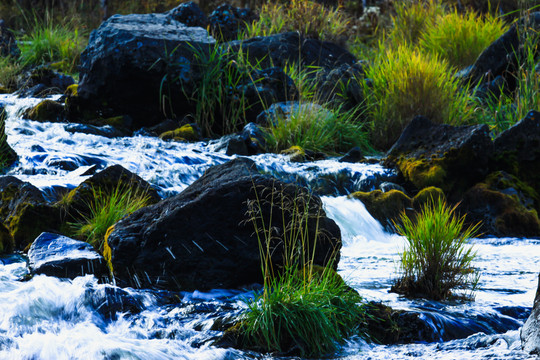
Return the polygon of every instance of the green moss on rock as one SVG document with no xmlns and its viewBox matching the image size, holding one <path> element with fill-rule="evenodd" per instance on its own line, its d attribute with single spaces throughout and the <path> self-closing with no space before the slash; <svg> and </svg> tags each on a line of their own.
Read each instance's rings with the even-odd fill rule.
<svg viewBox="0 0 540 360">
<path fill-rule="evenodd" d="M 442 188 L 448 187 L 448 183 L 446 177 L 447 173 L 443 166 L 444 162 L 439 159 L 432 159 L 430 160 L 422 159 L 400 158 L 397 163 L 398 168 L 406 179 L 419 189 L 432 186 Z"/>
<path fill-rule="evenodd" d="M 289 157 L 289 161 L 293 162 L 297 162 L 301 163 L 306 161 L 306 153 L 304 149 L 302 147 L 298 146 L 291 146 L 291 147 L 287 149 L 282 151 L 281 154 L 288 155 Z"/>
<path fill-rule="evenodd" d="M 362 201 L 370 214 L 387 228 L 393 228 L 393 221 L 397 220 L 402 212 L 412 207 L 412 199 L 401 191 L 397 190 L 391 190 L 387 192 L 383 192 L 380 190 L 375 190 L 370 192 L 356 192 L 348 196 L 350 197 Z"/>
<path fill-rule="evenodd" d="M 78 96 L 78 84 L 73 84 L 69 86 L 68 86 L 63 94 L 69 97 L 70 96 Z"/>
<path fill-rule="evenodd" d="M 15 245 L 14 239 L 11 233 L 4 224 L 0 223 L 0 254 L 10 253 L 14 249 L 14 245 Z"/>
<path fill-rule="evenodd" d="M 181 127 L 171 131 L 167 131 L 163 133 L 158 136 L 163 140 L 187 141 L 196 141 L 200 140 L 200 136 L 198 131 L 190 124 L 186 124 Z"/>
<path fill-rule="evenodd" d="M 46 122 L 56 122 L 60 119 L 64 109 L 63 105 L 55 101 L 51 100 L 44 100 L 37 105 L 26 112 L 25 115 L 28 118 L 35 121 Z"/>
<path fill-rule="evenodd" d="M 16 213 L 8 219 L 8 227 L 14 239 L 16 248 L 21 250 L 27 248 L 41 233 L 46 231 L 51 232 L 55 232 L 59 230 L 62 222 L 59 209 L 46 204 L 33 204 L 27 203 L 18 207 Z"/>
<path fill-rule="evenodd" d="M 444 193 L 442 189 L 432 186 L 420 190 L 412 201 L 413 208 L 418 211 L 424 205 L 431 201 L 445 200 L 446 198 Z"/>
</svg>

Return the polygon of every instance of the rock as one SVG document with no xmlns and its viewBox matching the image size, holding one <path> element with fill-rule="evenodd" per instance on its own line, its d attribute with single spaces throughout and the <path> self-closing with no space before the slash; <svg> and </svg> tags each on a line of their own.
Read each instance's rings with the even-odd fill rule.
<svg viewBox="0 0 540 360">
<path fill-rule="evenodd" d="M 526 31 L 531 31 L 533 36 L 540 28 L 540 12 L 534 12 L 527 15 L 515 24 L 505 33 L 491 44 L 481 53 L 472 67 L 468 72 L 467 78 L 474 83 L 490 81 L 501 75 L 506 83 L 510 85 L 508 90 L 513 91 L 516 85 L 515 79 L 513 77 L 516 69 L 520 66 L 519 59 L 524 57 L 522 53 L 525 36 Z M 527 30 L 523 31 L 524 24 L 526 24 Z"/>
<path fill-rule="evenodd" d="M 171 14 L 132 14 L 112 16 L 91 34 L 88 45 L 81 55 L 80 78 L 77 100 L 71 104 L 72 113 L 68 116 L 76 118 L 93 109 L 95 118 L 98 109 L 104 117 L 119 115 L 130 115 L 133 119 L 135 128 L 155 125 L 171 114 L 163 114 L 162 109 L 170 109 L 173 114 L 184 114 L 190 108 L 185 94 L 191 94 L 193 85 L 202 73 L 191 65 L 196 52 L 206 53 L 215 42 L 204 29 L 197 27 L 189 27 L 173 19 Z M 168 99 L 166 104 L 159 103 L 164 98 Z"/>
<path fill-rule="evenodd" d="M 145 307 L 142 301 L 125 290 L 117 287 L 108 286 L 98 288 L 92 295 L 91 300 L 92 307 L 107 320 L 115 320 L 118 318 L 117 314 L 137 314 L 144 310 Z"/>
<path fill-rule="evenodd" d="M 291 99 L 298 98 L 298 91 L 292 79 L 280 68 L 275 67 L 260 70 L 256 70 L 250 73 L 243 85 L 243 95 L 245 98 L 246 106 L 245 123 L 258 122 L 258 115 L 274 103 L 285 102 Z"/>
<path fill-rule="evenodd" d="M 75 83 L 74 79 L 70 76 L 59 73 L 46 66 L 39 66 L 26 72 L 19 76 L 18 87 L 16 94 L 20 97 L 46 97 L 55 94 L 63 94 L 67 89 L 67 88 Z"/>
<path fill-rule="evenodd" d="M 258 15 L 249 9 L 236 8 L 228 4 L 223 4 L 217 8 L 209 15 L 208 20 L 210 27 L 211 34 L 217 39 L 224 41 L 236 40 L 247 25 L 259 19 Z"/>
<path fill-rule="evenodd" d="M 61 122 L 63 117 L 64 106 L 57 101 L 49 100 L 43 100 L 42 102 L 24 112 L 24 116 L 31 120 L 42 122 Z"/>
<path fill-rule="evenodd" d="M 14 239 L 11 233 L 7 227 L 2 223 L 0 223 L 0 254 L 4 254 L 12 252 L 15 244 Z"/>
<path fill-rule="evenodd" d="M 498 237 L 538 237 L 540 233 L 540 222 L 536 208 L 539 202 L 539 198 L 537 190 L 522 182 L 510 174 L 500 171 L 491 174 L 481 183 L 476 184 L 463 195 L 463 199 L 460 205 L 460 211 L 467 214 L 467 221 L 472 223 L 481 222 L 480 232 Z"/>
<path fill-rule="evenodd" d="M 129 136 L 130 132 L 122 131 L 114 127 L 109 125 L 101 126 L 96 126 L 85 124 L 67 124 L 64 128 L 67 132 L 72 133 L 80 133 L 100 136 L 108 138 L 113 138 Z"/>
<path fill-rule="evenodd" d="M 10 56 L 14 58 L 18 58 L 21 52 L 17 45 L 17 43 L 14 34 L 6 26 L 3 20 L 0 20 L 0 57 L 6 57 Z"/>
<path fill-rule="evenodd" d="M 366 158 L 362 155 L 362 150 L 358 147 L 354 147 L 342 157 L 337 161 L 339 162 L 356 163 L 360 162 Z"/>
<path fill-rule="evenodd" d="M 494 141 L 494 150 L 492 168 L 498 170 L 504 170 L 514 175 L 521 180 L 530 184 L 533 188 L 540 189 L 540 173 L 538 170 L 540 166 L 540 112 L 534 111 L 530 111 L 523 119 L 507 130 L 497 136 Z M 540 211 L 540 206 L 536 208 Z"/>
<path fill-rule="evenodd" d="M 18 158 L 17 154 L 11 147 L 7 141 L 7 135 L 5 129 L 5 125 L 7 118 L 7 113 L 3 105 L 0 103 L 0 168 L 6 168 L 12 165 Z"/>
<path fill-rule="evenodd" d="M 380 190 L 375 190 L 370 192 L 361 192 L 361 191 L 350 194 L 349 197 L 362 201 L 369 213 L 377 220 L 381 223 L 386 230 L 391 231 L 395 231 L 394 221 L 397 221 L 402 213 L 407 210 L 409 215 L 411 214 L 410 210 L 412 209 L 412 199 L 403 192 L 396 190 L 391 190 L 387 192 L 383 192 Z"/>
<path fill-rule="evenodd" d="M 361 83 L 365 75 L 364 62 L 357 62 L 352 64 L 342 64 L 336 68 L 324 69 L 318 72 L 315 79 L 316 83 L 316 89 L 317 93 L 316 97 L 320 103 L 333 102 L 343 106 L 345 111 L 353 108 L 364 102 L 363 91 Z"/>
<path fill-rule="evenodd" d="M 241 135 L 226 135 L 218 140 L 215 146 L 215 151 L 221 151 L 225 150 L 225 154 L 229 156 L 235 155 L 246 156 L 250 156 L 248 146 L 246 143 L 246 139 Z"/>
<path fill-rule="evenodd" d="M 42 231 L 56 231 L 60 228 L 61 222 L 60 211 L 46 202 L 40 190 L 29 183 L 20 180 L 12 176 L 4 176 L 0 178 L 0 220 L 8 228 L 14 239 L 16 249 L 20 250 L 25 249 Z"/>
<path fill-rule="evenodd" d="M 241 135 L 246 143 L 248 154 L 254 155 L 266 152 L 266 136 L 264 130 L 258 125 L 254 123 L 250 122 L 243 129 Z"/>
<path fill-rule="evenodd" d="M 149 197 L 149 204 L 157 203 L 161 199 L 156 190 L 147 182 L 135 174 L 124 168 L 120 165 L 113 165 L 103 170 L 84 181 L 74 189 L 70 191 L 58 205 L 61 205 L 68 214 L 69 218 L 75 219 L 81 216 L 81 214 L 88 214 L 90 204 L 94 201 L 94 191 L 106 193 L 110 193 L 122 186 L 129 187 L 133 193 L 140 193 L 145 192 Z"/>
<path fill-rule="evenodd" d="M 417 116 L 409 124 L 387 154 L 386 165 L 396 167 L 407 181 L 411 183 L 418 189 L 431 186 L 439 187 L 447 194 L 457 196 L 486 176 L 489 170 L 489 161 L 493 148 L 488 126 L 484 125 L 462 126 L 456 127 L 448 125 L 433 123 L 423 116 Z"/>
<path fill-rule="evenodd" d="M 259 174 L 253 161 L 243 158 L 238 158 L 227 163 L 210 168 L 205 174 L 180 194 L 138 211 L 116 224 L 107 241 L 111 251 L 111 260 L 118 282 L 138 287 L 151 287 L 191 291 L 195 289 L 236 288 L 256 282 L 262 283 L 258 241 L 254 233 L 253 223 L 247 220 L 248 203 L 255 204 L 255 188 L 259 197 L 265 219 L 269 218 L 270 208 L 275 212 L 271 228 L 275 231 L 276 239 L 283 233 L 282 212 L 275 205 L 292 198 L 303 199 L 308 195 L 307 191 L 292 184 L 285 184 L 271 177 Z M 319 239 L 316 249 L 315 264 L 325 265 L 333 254 L 338 256 L 341 244 L 339 227 L 322 212 L 319 221 L 319 229 L 328 236 Z M 282 263 L 282 243 L 277 239 L 271 246 L 276 246 L 272 258 L 275 268 Z M 318 197 L 312 197 L 309 206 L 310 212 L 322 205 Z M 308 227 L 313 236 L 315 219 L 310 219 Z M 285 210 L 286 224 L 292 213 Z"/>
<path fill-rule="evenodd" d="M 404 188 L 400 185 L 395 183 L 389 182 L 384 182 L 379 185 L 379 189 L 383 192 L 387 192 L 391 190 L 396 190 L 400 191 L 404 193 L 406 192 Z"/>
<path fill-rule="evenodd" d="M 255 37 L 250 39 L 231 41 L 225 44 L 229 51 L 235 54 L 241 51 L 247 56 L 248 61 L 252 64 L 259 64 L 260 67 L 267 68 L 274 66 L 282 68 L 288 64 L 297 64 L 301 66 L 315 66 L 333 69 L 345 64 L 350 65 L 354 64 L 357 60 L 352 54 L 338 45 L 313 39 L 305 38 L 297 32 L 289 32 L 263 37 Z"/>
<path fill-rule="evenodd" d="M 179 122 L 171 119 L 166 119 L 158 124 L 151 127 L 144 127 L 135 132 L 135 135 L 152 136 L 158 136 L 166 132 L 175 130 L 180 126 Z"/>
<path fill-rule="evenodd" d="M 200 130 L 196 124 L 185 124 L 183 126 L 170 131 L 164 132 L 158 136 L 163 140 L 189 141 L 199 141 L 201 138 L 200 134 Z"/>
<path fill-rule="evenodd" d="M 208 20 L 206 16 L 196 3 L 189 1 L 190 2 L 183 3 L 168 12 L 169 17 L 173 19 L 190 27 L 199 27 L 206 28 L 208 24 Z"/>
<path fill-rule="evenodd" d="M 37 275 L 42 274 L 62 278 L 73 278 L 90 274 L 98 278 L 104 278 L 108 277 L 109 272 L 105 261 L 102 256 L 97 253 L 91 245 L 85 242 L 72 239 L 61 235 L 45 232 L 35 239 L 28 252 L 29 264 L 33 274 Z"/>
<path fill-rule="evenodd" d="M 540 355 L 540 275 L 539 278 L 539 286 L 538 286 L 531 314 L 526 321 L 521 330 L 520 337 L 521 337 L 522 347 L 524 351 L 531 354 Z"/>
<path fill-rule="evenodd" d="M 423 189 L 417 193 L 413 199 L 412 204 L 413 208 L 417 211 L 420 211 L 423 206 L 430 203 L 441 201 L 445 201 L 446 199 L 444 192 L 439 188 L 431 186 L 433 187 L 428 187 Z"/>
</svg>

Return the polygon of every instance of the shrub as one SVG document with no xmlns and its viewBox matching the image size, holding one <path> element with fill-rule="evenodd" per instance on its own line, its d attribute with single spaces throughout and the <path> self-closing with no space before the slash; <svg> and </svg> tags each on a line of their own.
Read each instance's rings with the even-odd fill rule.
<svg viewBox="0 0 540 360">
<path fill-rule="evenodd" d="M 458 13 L 457 10 L 437 18 L 436 25 L 428 27 L 422 34 L 419 43 L 420 48 L 429 52 L 440 55 L 444 59 L 448 61 L 450 65 L 459 68 L 463 68 L 474 63 L 474 62 L 483 50 L 506 31 L 506 27 L 501 19 L 488 14 L 482 17 L 473 12 L 469 12 L 463 15 Z"/>
<path fill-rule="evenodd" d="M 342 112 L 338 109 L 326 109 L 316 104 L 300 102 L 299 106 L 287 116 L 279 117 L 265 129 L 267 148 L 272 151 L 278 152 L 294 146 L 299 146 L 304 149 L 332 154 L 347 151 L 356 146 L 366 150 L 370 150 L 364 125 L 358 119 L 358 109 Z"/>
<path fill-rule="evenodd" d="M 455 295 L 450 291 L 457 289 L 475 291 L 478 281 L 478 275 L 471 265 L 477 253 L 468 244 L 469 240 L 477 235 L 478 224 L 464 229 L 464 217 L 458 217 L 455 213 L 457 207 L 449 208 L 445 201 L 439 198 L 424 205 L 413 221 L 403 213 L 400 219 L 401 223 L 395 225 L 399 234 L 406 237 L 407 246 L 401 254 L 401 268 L 403 275 L 396 282 L 391 290 L 412 297 L 423 296 L 436 300 L 443 300 Z"/>
<path fill-rule="evenodd" d="M 258 240 L 264 281 L 264 291 L 253 299 L 246 300 L 248 307 L 238 326 L 244 346 L 264 351 L 289 351 L 294 348 L 302 356 L 316 357 L 335 351 L 338 344 L 344 341 L 346 337 L 356 332 L 364 319 L 364 307 L 359 304 L 361 297 L 346 285 L 342 279 L 329 267 L 324 268 L 314 265 L 315 248 L 319 237 L 324 236 L 318 229 L 318 215 L 315 223 L 316 230 L 314 239 L 309 237 L 308 224 L 310 217 L 311 199 L 309 195 L 301 195 L 288 199 L 282 200 L 281 205 L 288 209 L 283 211 L 292 211 L 292 222 L 283 225 L 284 232 L 281 236 L 284 250 L 282 270 L 274 269 L 271 260 L 273 250 L 270 245 L 275 239 L 274 231 L 262 216 L 261 198 L 248 203 L 248 216 L 253 223 Z M 286 219 L 282 214 L 274 214 L 279 218 Z M 274 198 L 274 189 L 271 193 L 271 202 Z M 273 217 L 270 213 L 270 225 Z M 322 211 L 319 206 L 318 214 Z"/>
<path fill-rule="evenodd" d="M 104 191 L 100 189 L 92 188 L 93 200 L 89 205 L 89 214 L 81 214 L 81 220 L 75 223 L 69 224 L 77 237 L 83 238 L 97 249 L 103 250 L 103 242 L 108 229 L 123 218 L 148 204 L 150 199 L 149 195 L 143 191 L 135 191 L 123 184 L 120 184 L 110 191 Z"/>
<path fill-rule="evenodd" d="M 408 47 L 401 46 L 396 49 L 382 50 L 375 64 L 367 70 L 366 77 L 372 81 L 362 83 L 364 87 L 364 95 L 366 99 L 367 112 L 371 125 L 370 132 L 372 145 L 382 150 L 388 149 L 397 139 L 402 131 L 415 115 L 424 115 L 434 122 L 458 125 L 469 118 L 472 110 L 467 93 L 467 89 L 460 89 L 459 85 L 447 63 L 435 55 L 426 55 Z"/>
<path fill-rule="evenodd" d="M 341 39 L 349 29 L 349 20 L 348 16 L 338 9 L 329 9 L 313 1 L 299 0 L 292 0 L 285 5 L 280 5 L 279 3 L 269 2 L 263 5 L 260 11 L 260 20 L 249 25 L 246 31 L 245 37 L 264 36 L 290 31 L 298 31 L 306 37 L 329 41 L 337 41 Z"/>
</svg>

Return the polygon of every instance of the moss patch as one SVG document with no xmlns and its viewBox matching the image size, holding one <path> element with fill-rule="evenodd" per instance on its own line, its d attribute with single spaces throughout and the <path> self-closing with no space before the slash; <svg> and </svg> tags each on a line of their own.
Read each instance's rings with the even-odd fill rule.
<svg viewBox="0 0 540 360">
<path fill-rule="evenodd" d="M 69 96 L 78 96 L 78 84 L 73 84 L 69 86 L 65 89 L 64 95 Z"/>
<path fill-rule="evenodd" d="M 171 131 L 166 131 L 158 136 L 163 140 L 187 141 L 196 141 L 200 140 L 200 136 L 198 131 L 190 124 L 186 124 L 181 127 Z"/>
<path fill-rule="evenodd" d="M 391 190 L 387 192 L 383 192 L 380 190 L 375 190 L 370 192 L 356 192 L 348 196 L 350 197 L 362 201 L 370 214 L 387 228 L 393 229 L 393 221 L 397 220 L 402 212 L 412 207 L 412 199 L 402 192 L 398 190 Z"/>
<path fill-rule="evenodd" d="M 62 114 L 64 109 L 63 105 L 55 101 L 49 100 L 44 100 L 37 105 L 26 112 L 25 115 L 27 118 L 35 121 L 46 122 L 56 122 L 60 120 Z"/>
<path fill-rule="evenodd" d="M 43 231 L 55 232 L 59 230 L 61 225 L 61 217 L 60 210 L 46 204 L 31 204 L 27 203 L 19 206 L 15 214 L 8 219 L 8 227 L 14 238 L 16 249 L 26 249 Z"/>
<path fill-rule="evenodd" d="M 413 199 L 412 202 L 413 207 L 416 211 L 420 211 L 421 207 L 431 201 L 445 200 L 445 195 L 442 189 L 433 186 L 422 189 Z"/>
<path fill-rule="evenodd" d="M 281 151 L 281 154 L 288 155 L 289 157 L 289 161 L 294 162 L 305 162 L 306 160 L 306 153 L 304 149 L 302 147 L 298 146 L 291 146 L 291 147 L 285 150 Z"/>
<path fill-rule="evenodd" d="M 438 159 L 433 159 L 430 161 L 423 159 L 400 158 L 397 163 L 397 166 L 407 181 L 411 182 L 416 188 L 421 189 L 432 186 L 442 188 L 448 188 L 448 183 L 446 177 L 447 173 L 443 166 L 443 162 Z"/>
</svg>

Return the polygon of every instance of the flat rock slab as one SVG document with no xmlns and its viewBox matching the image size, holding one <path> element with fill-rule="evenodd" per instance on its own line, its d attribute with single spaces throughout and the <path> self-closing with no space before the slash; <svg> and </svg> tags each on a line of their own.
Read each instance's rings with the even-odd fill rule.
<svg viewBox="0 0 540 360">
<path fill-rule="evenodd" d="M 72 239 L 62 235 L 44 232 L 34 241 L 28 253 L 29 260 L 32 273 L 36 275 L 41 274 L 62 278 L 68 278 L 72 279 L 76 277 L 91 274 L 99 278 L 108 276 L 108 269 L 104 258 L 99 254 L 95 250 L 91 245 L 85 242 Z"/>
</svg>

